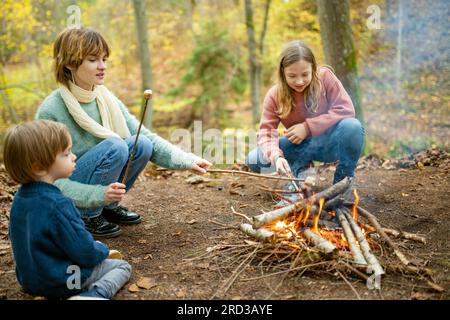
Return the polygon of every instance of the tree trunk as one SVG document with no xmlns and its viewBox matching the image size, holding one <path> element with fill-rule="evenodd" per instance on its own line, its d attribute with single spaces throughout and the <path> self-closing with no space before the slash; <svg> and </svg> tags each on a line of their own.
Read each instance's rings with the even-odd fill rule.
<svg viewBox="0 0 450 320">
<path fill-rule="evenodd" d="M 359 85 L 356 56 L 350 19 L 349 4 L 349 0 L 317 0 L 321 35 L 326 62 L 333 67 L 338 77 L 349 94 L 355 107 L 356 116 L 364 126 L 364 120 L 359 89 Z"/>
<path fill-rule="evenodd" d="M 253 15 L 252 0 L 245 0 L 245 12 L 247 33 L 248 39 L 249 61 L 250 80 L 251 86 L 251 93 L 252 115 L 252 123 L 255 124 L 259 122 L 260 118 L 259 98 L 260 96 L 260 77 L 261 73 L 260 68 L 261 68 L 259 60 L 257 56 L 256 47 L 254 24 L 253 19 Z"/>
<path fill-rule="evenodd" d="M 147 89 L 151 89 L 152 87 L 151 51 L 150 51 L 148 39 L 147 22 L 146 5 L 145 0 L 133 0 L 133 4 L 135 15 L 136 27 L 138 39 L 138 43 L 140 60 L 142 81 L 142 93 Z M 143 122 L 144 126 L 151 130 L 152 126 L 152 122 L 153 114 L 152 102 L 151 99 L 148 103 L 148 105 L 144 121 Z"/>
<path fill-rule="evenodd" d="M 3 65 L 1 65 L 1 69 L 0 74 L 1 82 L 3 89 L 1 87 L 0 90 L 1 96 L 6 108 L 9 112 L 10 117 L 11 121 L 15 124 L 19 123 L 18 117 L 16 112 L 13 106 L 12 105 L 7 92 L 7 81 L 5 76 L 3 72 Z"/>
</svg>

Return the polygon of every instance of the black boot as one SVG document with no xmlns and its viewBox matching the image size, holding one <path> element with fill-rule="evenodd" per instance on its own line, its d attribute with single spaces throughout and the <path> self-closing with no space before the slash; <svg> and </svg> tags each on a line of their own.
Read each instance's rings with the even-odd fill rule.
<svg viewBox="0 0 450 320">
<path fill-rule="evenodd" d="M 110 238 L 119 236 L 122 232 L 119 226 L 116 224 L 108 222 L 101 214 L 99 216 L 91 218 L 83 218 L 85 224 L 86 230 L 92 234 L 95 239 L 102 238 Z"/>
<path fill-rule="evenodd" d="M 108 221 L 120 224 L 137 224 L 141 222 L 142 218 L 139 214 L 129 211 L 128 208 L 122 206 L 118 206 L 116 207 L 111 209 L 105 207 L 102 212 L 102 214 Z"/>
</svg>

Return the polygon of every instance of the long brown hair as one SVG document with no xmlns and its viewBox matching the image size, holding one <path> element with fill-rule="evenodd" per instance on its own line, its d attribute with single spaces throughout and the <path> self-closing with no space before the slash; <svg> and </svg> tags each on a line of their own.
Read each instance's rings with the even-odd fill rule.
<svg viewBox="0 0 450 320">
<path fill-rule="evenodd" d="M 312 68 L 312 79 L 310 84 L 304 89 L 304 100 L 306 109 L 311 112 L 316 112 L 318 107 L 318 103 L 320 95 L 321 86 L 318 76 L 318 69 L 315 57 L 310 48 L 302 41 L 298 40 L 294 40 L 286 44 L 279 58 L 277 78 L 277 96 L 279 104 L 278 112 L 281 118 L 286 118 L 292 110 L 294 106 L 294 93 L 287 83 L 285 76 L 285 69 L 292 64 L 303 60 L 311 64 Z"/>
<path fill-rule="evenodd" d="M 56 81 L 68 87 L 69 80 L 72 80 L 72 74 L 68 67 L 76 69 L 81 65 L 86 56 L 91 55 L 98 56 L 101 54 L 105 54 L 108 58 L 110 51 L 107 43 L 100 33 L 92 29 L 80 27 L 82 28 L 70 28 L 66 29 L 60 33 L 55 41 L 53 51 L 54 64 L 53 69 Z"/>
</svg>

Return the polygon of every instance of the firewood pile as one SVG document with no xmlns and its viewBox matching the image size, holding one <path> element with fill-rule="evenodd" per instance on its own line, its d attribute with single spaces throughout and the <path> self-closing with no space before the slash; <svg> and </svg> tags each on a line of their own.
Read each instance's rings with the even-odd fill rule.
<svg viewBox="0 0 450 320">
<path fill-rule="evenodd" d="M 374 215 L 360 206 L 358 194 L 353 190 L 355 202 L 351 203 L 344 200 L 343 194 L 351 187 L 351 177 L 345 179 L 326 189 L 314 194 L 307 185 L 301 183 L 298 192 L 298 201 L 252 217 L 247 216 L 232 209 L 234 214 L 247 220 L 238 227 L 247 237 L 243 242 L 233 244 L 227 241 L 209 248 L 203 254 L 187 261 L 209 259 L 228 270 L 233 267 L 230 277 L 223 282 L 213 297 L 223 296 L 246 269 L 258 266 L 264 271 L 262 276 L 244 279 L 240 281 L 251 281 L 279 274 L 303 275 L 307 271 L 327 271 L 339 276 L 350 286 L 352 286 L 346 277 L 358 277 L 379 290 L 373 279 L 380 279 L 387 273 L 400 273 L 424 279 L 435 290 L 444 290 L 433 282 L 433 272 L 419 263 L 412 257 L 407 257 L 392 238 L 426 243 L 426 239 L 421 235 L 408 233 L 382 227 Z M 280 196 L 284 190 L 267 190 Z"/>
</svg>

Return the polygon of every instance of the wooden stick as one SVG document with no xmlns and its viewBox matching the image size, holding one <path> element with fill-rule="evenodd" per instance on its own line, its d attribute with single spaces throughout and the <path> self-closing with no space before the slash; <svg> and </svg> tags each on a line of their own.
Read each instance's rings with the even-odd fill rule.
<svg viewBox="0 0 450 320">
<path fill-rule="evenodd" d="M 426 240 L 423 236 L 416 234 L 406 232 L 388 228 L 381 227 L 386 234 L 393 236 L 397 238 L 405 239 L 420 242 L 426 245 Z M 375 228 L 369 225 L 365 224 L 361 225 L 369 232 L 376 232 Z"/>
<path fill-rule="evenodd" d="M 244 223 L 240 225 L 240 229 L 248 235 L 249 235 L 260 240 L 267 242 L 273 242 L 276 238 L 276 237 L 275 233 L 264 228 L 254 229 L 253 228 L 251 224 Z"/>
<path fill-rule="evenodd" d="M 365 209 L 364 209 L 359 206 L 358 207 L 358 213 L 362 216 L 369 220 L 371 224 L 376 230 L 379 235 L 384 239 L 393 250 L 402 263 L 406 266 L 410 265 L 411 262 L 407 259 L 405 255 L 401 252 L 397 245 L 393 242 L 385 232 L 378 222 L 378 221 L 375 216 Z M 353 204 L 345 201 L 344 205 L 347 206 L 353 206 Z"/>
<path fill-rule="evenodd" d="M 304 199 L 296 203 L 289 205 L 285 207 L 270 211 L 253 217 L 253 227 L 258 228 L 268 223 L 278 220 L 283 219 L 292 213 L 300 210 L 304 208 L 308 204 L 313 204 L 317 203 L 320 198 L 331 199 L 347 190 L 351 182 L 351 178 L 345 178 L 339 182 L 334 185 L 310 198 Z M 314 201 L 311 199 L 314 198 Z"/>
<path fill-rule="evenodd" d="M 293 178 L 277 176 L 254 173 L 244 171 L 234 170 L 214 169 L 208 169 L 207 172 L 210 173 L 222 173 L 237 174 L 250 176 L 267 179 L 281 180 L 294 181 L 303 181 L 306 179 Z"/>
<path fill-rule="evenodd" d="M 372 253 L 369 245 L 362 231 L 358 225 L 357 225 L 348 209 L 344 209 L 345 216 L 350 224 L 351 227 L 358 242 L 363 255 L 372 271 L 373 271 L 375 275 L 381 275 L 385 273 L 377 258 Z"/>
<path fill-rule="evenodd" d="M 134 143 L 130 156 L 128 160 L 126 168 L 121 182 L 122 184 L 126 184 L 129 170 L 135 151 L 143 122 L 147 108 L 148 102 L 148 100 L 152 98 L 152 90 L 145 90 L 144 93 L 144 97 L 145 101 L 143 110 L 139 125 L 137 134 Z"/>
<path fill-rule="evenodd" d="M 309 228 L 305 228 L 303 232 L 303 234 L 309 241 L 313 243 L 316 248 L 320 251 L 326 254 L 332 254 L 336 252 L 337 248 L 330 242 L 319 235 L 315 233 L 310 229 Z"/>
<path fill-rule="evenodd" d="M 250 223 L 252 223 L 252 221 L 249 217 L 244 214 L 237 212 L 235 210 L 233 206 L 231 206 L 231 211 L 232 209 L 233 214 L 243 217 L 245 219 Z"/>
<path fill-rule="evenodd" d="M 338 275 L 342 278 L 355 294 L 357 296 L 358 300 L 361 300 L 361 297 L 356 290 L 347 279 L 343 276 L 341 272 L 337 271 Z"/>
<path fill-rule="evenodd" d="M 357 243 L 350 226 L 348 221 L 345 216 L 344 212 L 342 209 L 338 208 L 337 210 L 336 208 L 336 213 L 339 219 L 349 246 L 350 250 L 352 252 L 354 259 L 354 263 L 362 265 L 366 265 L 367 263 Z"/>
<path fill-rule="evenodd" d="M 425 237 L 415 234 L 402 231 L 400 231 L 393 229 L 383 228 L 383 231 L 387 234 L 391 235 L 395 237 L 403 238 L 409 240 L 411 240 L 423 243 L 424 244 L 426 244 L 426 240 Z"/>
</svg>

